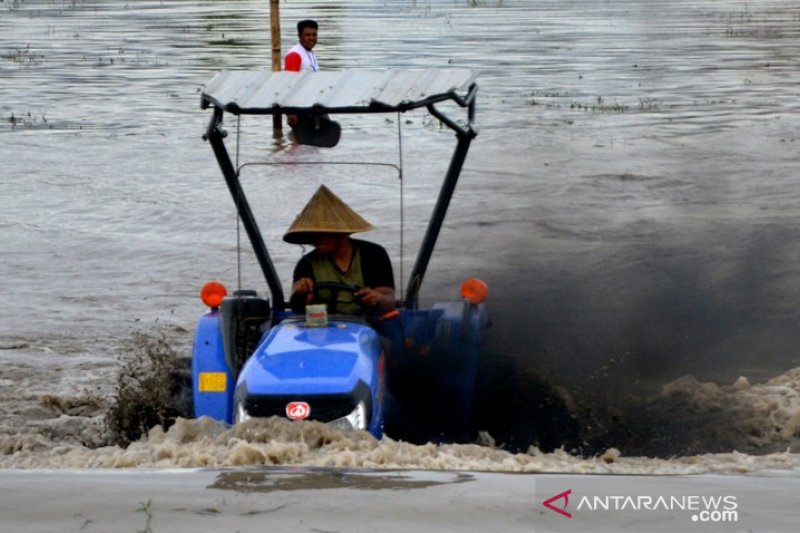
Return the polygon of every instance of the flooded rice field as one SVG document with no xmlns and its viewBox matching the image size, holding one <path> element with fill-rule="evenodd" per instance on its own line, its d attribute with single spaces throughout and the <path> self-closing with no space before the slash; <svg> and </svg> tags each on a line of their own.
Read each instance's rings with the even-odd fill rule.
<svg viewBox="0 0 800 533">
<path fill-rule="evenodd" d="M 424 302 L 453 298 L 462 279 L 477 275 L 489 283 L 492 324 L 481 367 L 472 445 L 410 444 L 279 420 L 251 421 L 230 429 L 207 420 L 172 420 L 165 380 L 174 357 L 189 355 L 196 318 L 205 310 L 196 294 L 206 280 L 267 290 L 253 267 L 238 267 L 236 214 L 203 133 L 211 114 L 199 108 L 199 89 L 220 69 L 269 67 L 269 2 L 192 0 L 143 1 L 5 0 L 0 3 L 0 266 L 5 310 L 0 328 L 0 468 L 56 468 L 290 465 L 555 472 L 636 473 L 750 472 L 798 468 L 800 437 L 800 180 L 800 6 L 791 1 L 405 0 L 281 3 L 284 51 L 294 43 L 293 23 L 309 16 L 320 21 L 319 60 L 323 69 L 457 67 L 479 72 L 478 131 L 421 294 Z M 242 161 L 268 156 L 283 162 L 314 160 L 397 161 L 398 128 L 403 133 L 404 239 L 398 237 L 400 205 L 396 178 L 338 169 L 306 186 L 295 173 L 243 176 L 265 198 L 280 192 L 280 208 L 257 216 L 276 241 L 319 182 L 329 182 L 379 229 L 366 237 L 386 243 L 398 274 L 408 273 L 452 146 L 452 136 L 420 112 L 389 120 L 345 118 L 343 140 L 335 152 L 294 146 L 242 120 Z M 273 254 L 286 285 L 300 250 L 278 243 Z M 386 198 L 370 199 L 361 185 L 384 179 Z"/>
</svg>

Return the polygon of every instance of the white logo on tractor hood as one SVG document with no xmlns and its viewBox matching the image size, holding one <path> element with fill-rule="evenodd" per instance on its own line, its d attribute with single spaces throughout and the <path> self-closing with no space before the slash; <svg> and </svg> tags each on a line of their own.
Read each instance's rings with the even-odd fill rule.
<svg viewBox="0 0 800 533">
<path fill-rule="evenodd" d="M 289 419 L 294 420 L 302 420 L 307 418 L 310 414 L 310 406 L 307 402 L 299 401 L 294 401 L 287 404 L 286 409 L 286 415 Z"/>
</svg>

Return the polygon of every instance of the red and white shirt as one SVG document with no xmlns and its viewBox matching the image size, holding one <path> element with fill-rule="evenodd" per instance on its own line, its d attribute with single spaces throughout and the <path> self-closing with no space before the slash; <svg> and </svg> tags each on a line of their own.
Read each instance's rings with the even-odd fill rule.
<svg viewBox="0 0 800 533">
<path fill-rule="evenodd" d="M 299 42 L 290 49 L 285 58 L 285 62 L 284 69 L 287 71 L 308 71 L 315 72 L 319 71 L 319 67 L 316 56 L 313 51 L 305 49 Z"/>
</svg>

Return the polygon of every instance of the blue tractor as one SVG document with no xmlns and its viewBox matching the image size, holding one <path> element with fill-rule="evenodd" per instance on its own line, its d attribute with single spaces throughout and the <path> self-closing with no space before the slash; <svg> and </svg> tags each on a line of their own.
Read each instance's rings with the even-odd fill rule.
<svg viewBox="0 0 800 533">
<path fill-rule="evenodd" d="M 221 71 L 202 89 L 201 106 L 213 113 L 204 138 L 210 143 L 268 288 L 268 295 L 242 288 L 229 293 L 220 283 L 210 281 L 200 293 L 208 309 L 197 325 L 191 364 L 194 417 L 208 416 L 232 425 L 252 417 L 278 416 L 296 420 L 314 420 L 340 427 L 412 442 L 458 442 L 469 438 L 470 420 L 482 337 L 489 322 L 485 301 L 489 291 L 483 282 L 472 277 L 463 284 L 458 301 L 438 303 L 427 309 L 420 308 L 418 294 L 472 139 L 477 135 L 473 125 L 477 87 L 473 72 L 459 69 L 430 69 L 422 70 L 350 70 L 310 73 L 253 71 Z M 340 314 L 334 309 L 299 314 L 290 310 L 274 265 L 240 181 L 241 164 L 233 164 L 225 143 L 224 116 L 264 118 L 265 131 L 284 115 L 300 116 L 295 134 L 300 143 L 331 147 L 336 145 L 342 128 L 330 118 L 340 114 L 397 114 L 422 107 L 456 134 L 457 143 L 402 298 L 395 311 L 378 318 Z M 466 111 L 464 120 L 455 121 L 436 107 L 446 102 Z M 353 290 L 339 285 L 331 290 Z"/>
</svg>

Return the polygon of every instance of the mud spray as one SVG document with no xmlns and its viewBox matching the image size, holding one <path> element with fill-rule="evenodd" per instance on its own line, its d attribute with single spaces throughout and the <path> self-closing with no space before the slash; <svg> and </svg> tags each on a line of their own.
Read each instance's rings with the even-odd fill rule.
<svg viewBox="0 0 800 533">
<path fill-rule="evenodd" d="M 178 416 L 191 417 L 192 393 L 191 360 L 174 349 L 165 335 L 151 336 L 136 332 L 122 358 L 117 383 L 116 393 L 106 414 L 107 438 L 108 443 L 126 446 L 140 438 L 155 426 L 166 429 L 172 425 Z"/>
<path fill-rule="evenodd" d="M 773 258 L 784 256 L 791 239 L 773 237 L 725 264 L 715 263 L 696 249 L 640 244 L 578 257 L 559 268 L 518 270 L 493 279 L 492 309 L 493 325 L 485 348 L 475 422 L 506 449 L 523 452 L 531 444 L 544 451 L 561 447 L 573 454 L 594 455 L 614 447 L 626 455 L 665 457 L 737 451 L 758 454 L 795 449 L 799 441 L 800 343 L 791 302 L 796 291 L 792 286 L 777 287 L 788 265 Z"/>
</svg>

